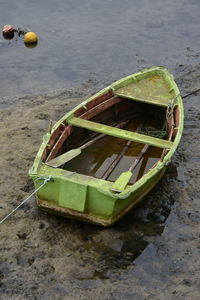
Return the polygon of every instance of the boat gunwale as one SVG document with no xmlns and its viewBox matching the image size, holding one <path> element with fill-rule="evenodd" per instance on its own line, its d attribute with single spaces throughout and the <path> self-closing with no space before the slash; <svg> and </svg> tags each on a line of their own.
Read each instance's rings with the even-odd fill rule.
<svg viewBox="0 0 200 300">
<path fill-rule="evenodd" d="M 67 113 L 53 126 L 51 134 L 48 133 L 43 140 L 43 142 L 40 147 L 35 160 L 32 167 L 29 172 L 30 176 L 34 178 L 36 176 L 46 175 L 49 174 L 46 167 L 42 172 L 42 168 L 43 163 L 41 160 L 42 154 L 46 147 L 48 143 L 50 137 L 53 132 L 65 121 L 69 118 L 74 116 L 74 114 L 78 109 L 83 107 L 89 102 L 109 91 L 113 90 L 116 85 L 133 77 L 146 73 L 150 73 L 158 70 L 162 72 L 170 82 L 171 87 L 173 88 L 176 95 L 177 95 L 175 104 L 177 104 L 179 108 L 179 123 L 177 132 L 172 146 L 168 152 L 165 156 L 162 161 L 160 159 L 154 168 L 151 169 L 145 174 L 136 182 L 132 185 L 128 185 L 121 193 L 117 194 L 111 192 L 110 188 L 113 183 L 106 180 L 98 179 L 91 176 L 88 176 L 83 174 L 79 174 L 83 180 L 86 185 L 94 185 L 101 192 L 114 198 L 123 199 L 125 198 L 136 190 L 148 180 L 168 164 L 178 145 L 182 136 L 184 116 L 184 112 L 182 99 L 178 88 L 175 82 L 173 77 L 166 68 L 162 67 L 154 67 L 149 69 L 145 69 L 137 73 L 130 75 L 119 80 L 113 83 L 109 86 L 103 89 L 97 93 L 81 103 L 73 109 Z M 52 176 L 59 179 L 60 178 L 71 181 L 77 182 L 77 176 L 72 172 L 66 171 L 72 175 L 68 176 L 70 177 L 60 176 L 58 172 L 59 168 L 55 168 Z M 106 186 L 104 183 L 100 188 L 100 185 L 95 183 L 105 182 L 106 181 Z M 49 170 L 52 169 L 49 165 Z"/>
</svg>

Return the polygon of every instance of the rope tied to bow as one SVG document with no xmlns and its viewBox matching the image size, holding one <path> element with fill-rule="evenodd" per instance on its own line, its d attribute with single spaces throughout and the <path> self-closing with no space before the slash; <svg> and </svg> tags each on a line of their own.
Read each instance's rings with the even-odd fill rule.
<svg viewBox="0 0 200 300">
<path fill-rule="evenodd" d="M 26 202 L 35 194 L 45 185 L 49 182 L 53 180 L 51 176 L 41 176 L 36 178 L 36 182 L 38 182 L 38 184 L 42 184 L 35 190 L 25 199 L 15 208 L 7 215 L 0 221 L 0 225 L 1 224 L 10 216 L 19 208 Z M 39 182 L 42 181 L 42 183 Z"/>
</svg>

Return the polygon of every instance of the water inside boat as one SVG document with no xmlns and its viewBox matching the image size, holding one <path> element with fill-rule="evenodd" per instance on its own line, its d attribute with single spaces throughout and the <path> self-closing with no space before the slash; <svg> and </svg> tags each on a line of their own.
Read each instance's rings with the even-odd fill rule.
<svg viewBox="0 0 200 300">
<path fill-rule="evenodd" d="M 116 160 L 118 155 L 122 152 L 127 143 L 127 140 L 106 135 L 106 136 L 85 149 L 77 157 L 66 163 L 63 167 L 66 170 L 95 177 L 96 178 L 102 178 L 110 181 L 114 181 L 119 177 L 121 173 L 128 170 L 130 166 L 138 156 L 145 145 L 141 143 L 131 142 L 121 159 L 109 176 L 106 173 L 112 163 Z M 123 129 L 124 129 L 134 132 L 142 124 L 145 126 L 150 126 L 158 129 L 163 127 L 165 117 L 164 109 L 160 107 L 154 107 L 151 111 L 149 105 L 140 103 L 134 104 L 134 111 L 132 111 L 133 107 L 127 107 L 120 103 L 118 105 L 118 117 L 117 119 L 119 123 L 124 118 L 130 118 L 130 112 L 133 117 Z M 133 175 L 129 183 L 132 184 L 142 177 L 146 172 L 156 164 L 161 157 L 163 149 L 151 146 L 144 155 L 134 170 Z M 105 112 L 98 115 L 92 119 L 96 122 L 101 122 L 101 124 L 106 124 L 113 123 L 116 118 L 116 111 L 117 109 L 112 107 Z M 92 131 L 75 128 L 80 132 L 75 135 L 81 139 L 82 134 L 86 136 L 92 135 Z M 130 104 L 130 100 L 126 105 Z M 124 110 L 125 106 L 127 110 Z M 113 115 L 113 110 L 115 111 Z"/>
<path fill-rule="evenodd" d="M 84 150 L 83 149 L 80 155 L 65 164 L 63 168 L 69 171 L 75 172 L 95 177 L 96 178 L 103 178 L 105 174 L 109 167 L 117 157 L 118 154 L 123 150 L 127 143 L 127 140 L 121 139 L 114 137 L 106 136 Z M 145 154 L 137 166 L 134 170 L 133 175 L 129 183 L 132 184 L 142 177 L 149 169 L 153 167 L 160 158 L 162 154 L 163 149 L 156 147 L 151 146 Z M 115 181 L 123 171 L 127 171 L 130 166 L 140 153 L 144 145 L 140 143 L 132 142 L 123 156 L 117 165 L 112 172 L 106 179 L 110 181 Z M 136 128 L 142 121 L 138 118 L 132 121 L 123 129 L 127 129 L 134 132 Z"/>
<path fill-rule="evenodd" d="M 103 131 L 98 131 L 101 125 L 105 125 L 115 127 L 125 122 L 123 129 L 132 132 L 138 132 L 144 135 L 145 133 L 139 130 L 150 127 L 159 132 L 166 131 L 163 137 L 153 136 L 163 140 L 168 140 L 170 133 L 170 124 L 166 121 L 167 107 L 144 103 L 117 96 L 113 96 L 112 91 L 95 99 L 84 107 L 79 108 L 74 115 L 76 120 L 80 123 L 70 125 L 66 122 L 61 124 L 50 141 L 51 149 L 46 149 L 44 156 L 44 160 L 48 161 L 57 157 L 73 149 L 78 148 L 86 143 Z M 83 150 L 74 158 L 59 166 L 59 167 L 69 171 L 75 172 L 111 181 L 115 181 L 119 177 L 122 172 L 128 171 L 130 167 L 140 154 L 145 144 L 133 141 L 128 143 L 127 139 L 117 137 L 105 133 L 103 137 Z M 158 147 L 154 145 L 149 147 L 143 155 L 137 165 L 134 169 L 132 178 L 130 179 L 129 184 L 132 184 L 139 179 L 161 159 L 165 150 L 164 147 Z M 122 152 L 123 154 L 113 169 L 111 166 L 119 157 Z M 85 122 L 86 128 L 81 124 L 81 120 L 88 120 L 93 122 Z M 96 131 L 94 127 L 96 123 L 98 125 Z M 175 138 L 171 136 L 170 139 L 172 140 Z M 88 129 L 88 124 L 92 125 Z M 63 137 L 65 133 L 65 140 Z"/>
</svg>

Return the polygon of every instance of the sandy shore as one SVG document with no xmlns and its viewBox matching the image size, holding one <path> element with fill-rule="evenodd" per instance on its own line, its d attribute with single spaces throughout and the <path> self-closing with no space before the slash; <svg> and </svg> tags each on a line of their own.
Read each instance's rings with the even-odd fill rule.
<svg viewBox="0 0 200 300">
<path fill-rule="evenodd" d="M 200 284 L 199 238 L 200 204 L 199 200 L 200 162 L 200 133 L 199 129 L 200 115 L 200 95 L 196 94 L 185 99 L 185 128 L 181 144 L 168 169 L 167 173 L 158 186 L 137 209 L 133 211 L 114 227 L 107 229 L 55 216 L 39 211 L 33 198 L 4 223 L 0 227 L 0 299 L 4 300 L 29 299 L 102 299 L 116 300 L 121 299 L 178 299 L 199 300 Z M 33 185 L 28 176 L 28 170 L 31 166 L 42 139 L 42 135 L 46 132 L 50 120 L 56 121 L 67 111 L 84 99 L 87 94 L 93 94 L 92 85 L 80 87 L 77 91 L 71 90 L 33 97 L 25 97 L 18 100 L 14 105 L 1 110 L 0 139 L 1 191 L 0 214 L 2 218 L 26 197 L 33 191 Z M 183 94 L 199 86 L 198 79 L 200 75 L 199 67 L 183 66 L 177 71 L 176 78 Z"/>
</svg>

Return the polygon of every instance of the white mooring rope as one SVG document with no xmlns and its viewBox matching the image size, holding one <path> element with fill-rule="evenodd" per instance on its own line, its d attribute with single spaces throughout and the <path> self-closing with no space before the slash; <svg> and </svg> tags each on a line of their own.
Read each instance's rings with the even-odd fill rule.
<svg viewBox="0 0 200 300">
<path fill-rule="evenodd" d="M 48 182 L 52 180 L 52 179 L 49 175 L 48 177 L 42 176 L 44 177 L 40 177 L 36 179 L 37 181 L 42 180 L 44 181 L 42 185 L 38 187 L 35 191 L 30 194 L 32 195 L 30 195 L 24 200 L 14 209 L 0 221 L 0 225 L 1 224 L 11 215 L 20 207 L 26 202 L 36 193 Z"/>
</svg>

